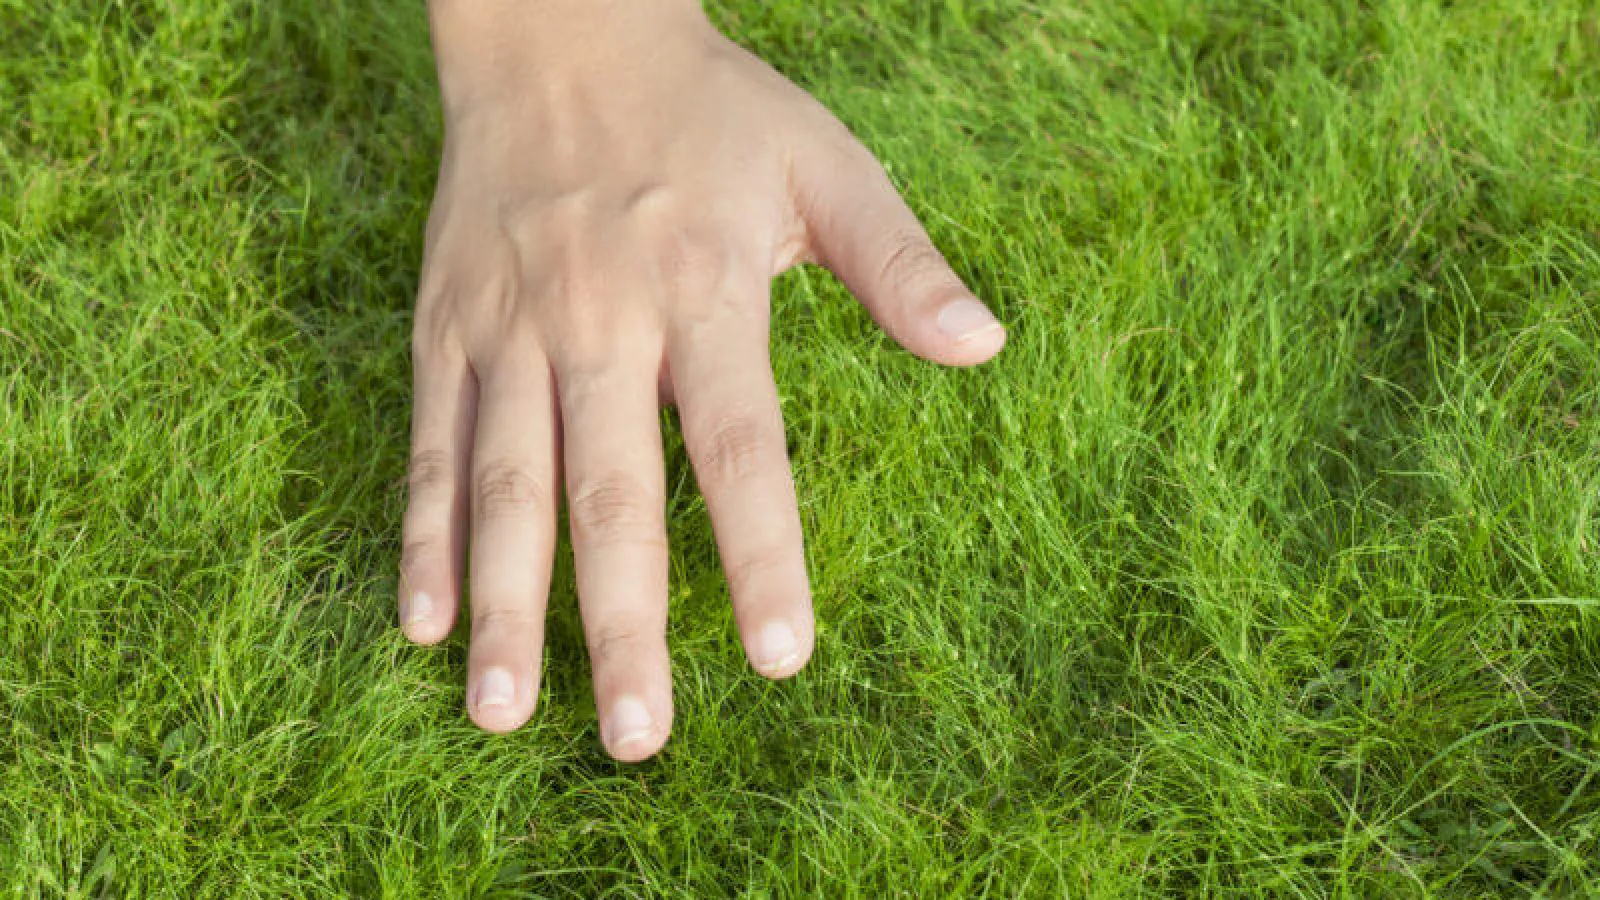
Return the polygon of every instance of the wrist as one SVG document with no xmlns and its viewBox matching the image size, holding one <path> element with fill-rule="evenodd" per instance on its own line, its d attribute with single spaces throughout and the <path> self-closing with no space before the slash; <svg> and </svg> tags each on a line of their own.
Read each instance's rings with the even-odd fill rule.
<svg viewBox="0 0 1600 900">
<path fill-rule="evenodd" d="M 526 76 L 558 75 L 563 72 L 616 70 L 628 67 L 638 61 L 657 57 L 672 44 L 673 34 L 692 35 L 712 28 L 699 0 L 427 0 L 437 67 L 447 115 L 454 105 L 521 81 Z"/>
<path fill-rule="evenodd" d="M 496 21 L 519 20 L 543 20 L 559 25 L 563 20 L 582 21 L 613 15 L 637 15 L 703 13 L 702 0 L 426 0 L 430 18 L 436 24 L 462 24 L 480 21 L 492 26 Z"/>
</svg>

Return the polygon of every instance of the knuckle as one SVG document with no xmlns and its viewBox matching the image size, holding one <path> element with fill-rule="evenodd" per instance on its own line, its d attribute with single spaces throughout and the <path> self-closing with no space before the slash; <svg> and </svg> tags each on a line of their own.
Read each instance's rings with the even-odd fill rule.
<svg viewBox="0 0 1600 900">
<path fill-rule="evenodd" d="M 531 514 L 550 496 L 546 485 L 526 465 L 502 460 L 489 463 L 477 474 L 474 492 L 474 509 L 480 520 L 490 520 L 506 516 Z"/>
<path fill-rule="evenodd" d="M 634 650 L 650 637 L 646 630 L 635 624 L 621 623 L 610 623 L 595 627 L 588 635 L 587 642 L 591 660 L 597 663 L 609 662 L 619 658 L 628 659 L 634 655 Z"/>
<path fill-rule="evenodd" d="M 413 454 L 409 462 L 407 480 L 408 489 L 412 498 L 430 498 L 447 492 L 452 488 L 455 474 L 452 460 L 447 453 L 437 450 L 422 450 Z"/>
<path fill-rule="evenodd" d="M 528 607 L 517 605 L 494 605 L 473 611 L 471 625 L 474 634 L 511 632 L 515 633 L 536 630 L 542 624 L 538 613 Z"/>
<path fill-rule="evenodd" d="M 410 345 L 411 357 L 414 363 L 419 362 L 437 357 L 438 348 L 436 339 L 424 328 L 421 315 L 419 314 L 414 325 Z"/>
<path fill-rule="evenodd" d="M 895 290 L 912 290 L 944 279 L 947 265 L 942 255 L 925 235 L 910 231 L 897 231 L 885 241 L 882 259 L 877 275 L 880 284 Z"/>
<path fill-rule="evenodd" d="M 689 231 L 673 229 L 657 241 L 658 264 L 664 281 L 677 296 L 698 299 L 719 297 L 728 293 L 728 283 L 733 270 L 732 255 L 723 241 Z"/>
<path fill-rule="evenodd" d="M 770 441 L 755 415 L 746 410 L 721 414 L 710 422 L 701 440 L 694 445 L 696 467 L 707 479 L 729 481 L 745 478 L 757 473 L 769 447 Z"/>
<path fill-rule="evenodd" d="M 567 314 L 554 350 L 566 374 L 574 378 L 588 378 L 605 371 L 613 365 L 620 355 L 607 315 L 600 311 L 579 309 Z"/>
<path fill-rule="evenodd" d="M 822 160 L 840 167 L 867 166 L 881 170 L 881 166 L 872 150 L 857 137 L 853 131 L 824 104 L 807 95 L 802 115 L 803 133 L 812 141 Z"/>
<path fill-rule="evenodd" d="M 414 361 L 428 361 L 448 358 L 453 342 L 452 312 L 450 304 L 439 298 L 419 302 L 414 313 L 410 349 Z"/>
<path fill-rule="evenodd" d="M 785 566 L 786 555 L 781 548 L 770 547 L 757 550 L 735 561 L 727 567 L 726 575 L 730 594 L 734 599 L 751 597 L 760 592 L 764 582 L 768 581 Z"/>
<path fill-rule="evenodd" d="M 574 531 L 588 541 L 602 544 L 620 541 L 662 543 L 660 533 L 662 516 L 649 492 L 633 478 L 619 474 L 610 474 L 601 477 L 575 491 L 570 500 L 569 509 Z"/>
<path fill-rule="evenodd" d="M 562 298 L 561 302 L 578 323 L 596 322 L 597 316 L 581 314 L 603 312 L 606 308 L 605 300 L 608 290 L 603 264 L 576 250 L 569 250 L 565 255 L 565 260 L 549 274 L 551 285 L 555 294 Z"/>
<path fill-rule="evenodd" d="M 584 303 L 567 296 L 563 301 L 558 323 L 553 332 L 549 351 L 563 377 L 587 384 L 605 382 L 639 367 L 640 361 L 659 351 L 660 333 L 653 311 L 628 302 Z"/>
<path fill-rule="evenodd" d="M 442 540 L 435 536 L 429 535 L 408 538 L 403 542 L 399 566 L 401 577 L 407 577 L 415 573 L 424 562 L 439 555 L 443 546 Z"/>
</svg>

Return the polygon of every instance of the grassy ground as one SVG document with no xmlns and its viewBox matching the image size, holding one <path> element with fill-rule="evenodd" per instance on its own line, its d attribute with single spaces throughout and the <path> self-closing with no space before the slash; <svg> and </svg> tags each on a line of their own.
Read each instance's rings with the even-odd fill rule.
<svg viewBox="0 0 1600 900">
<path fill-rule="evenodd" d="M 598 748 L 569 566 L 558 570 L 544 700 L 534 725 L 505 739 L 476 732 L 461 714 L 464 642 L 409 648 L 391 625 L 408 413 L 408 314 L 440 134 L 421 4 L 357 0 L 0 1 L 0 897 L 993 896 L 1508 897 L 1600 895 L 1600 7 L 1589 1 L 1016 0 L 716 2 L 716 15 L 738 38 L 825 99 L 882 155 L 941 244 L 1012 328 L 1002 360 L 978 372 L 943 372 L 892 349 L 828 276 L 804 270 L 778 284 L 776 349 L 822 623 L 817 659 L 797 681 L 774 686 L 748 672 L 735 639 L 706 518 L 675 438 L 670 441 L 678 727 L 665 754 L 643 767 L 612 764 Z"/>
</svg>

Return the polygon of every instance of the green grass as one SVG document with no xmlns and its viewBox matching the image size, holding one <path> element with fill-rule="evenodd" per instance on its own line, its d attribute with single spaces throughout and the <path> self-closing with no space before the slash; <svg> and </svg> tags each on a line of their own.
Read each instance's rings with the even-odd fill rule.
<svg viewBox="0 0 1600 900">
<path fill-rule="evenodd" d="M 878 152 L 951 259 L 1010 324 L 1011 345 L 993 366 L 941 371 L 893 348 L 825 273 L 797 271 L 776 286 L 775 360 L 790 431 L 821 625 L 818 655 L 798 680 L 771 685 L 748 671 L 736 640 L 707 519 L 669 421 L 677 724 L 666 752 L 640 767 L 612 763 L 599 748 L 569 564 L 558 567 L 542 704 L 533 724 L 508 738 L 478 733 L 461 713 L 465 640 L 414 649 L 391 626 L 409 408 L 409 313 L 441 132 L 421 4 L 359 0 L 0 1 L 0 897 L 864 897 L 1558 897 L 1600 895 L 1600 11 L 1590 0 L 1218 0 L 720 1 L 713 12 L 732 34 L 824 99 Z"/>
</svg>

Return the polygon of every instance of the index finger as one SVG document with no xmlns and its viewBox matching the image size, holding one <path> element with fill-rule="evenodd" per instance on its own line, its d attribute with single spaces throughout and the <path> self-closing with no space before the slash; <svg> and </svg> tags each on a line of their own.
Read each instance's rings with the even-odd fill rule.
<svg viewBox="0 0 1600 900">
<path fill-rule="evenodd" d="M 680 323 L 669 335 L 668 351 L 687 449 L 711 517 L 737 621 L 750 664 L 764 675 L 777 679 L 796 674 L 809 658 L 814 644 L 814 624 L 796 495 L 788 460 L 781 411 L 768 357 L 767 316 L 747 312 L 766 304 L 732 304 L 702 321 Z"/>
</svg>

